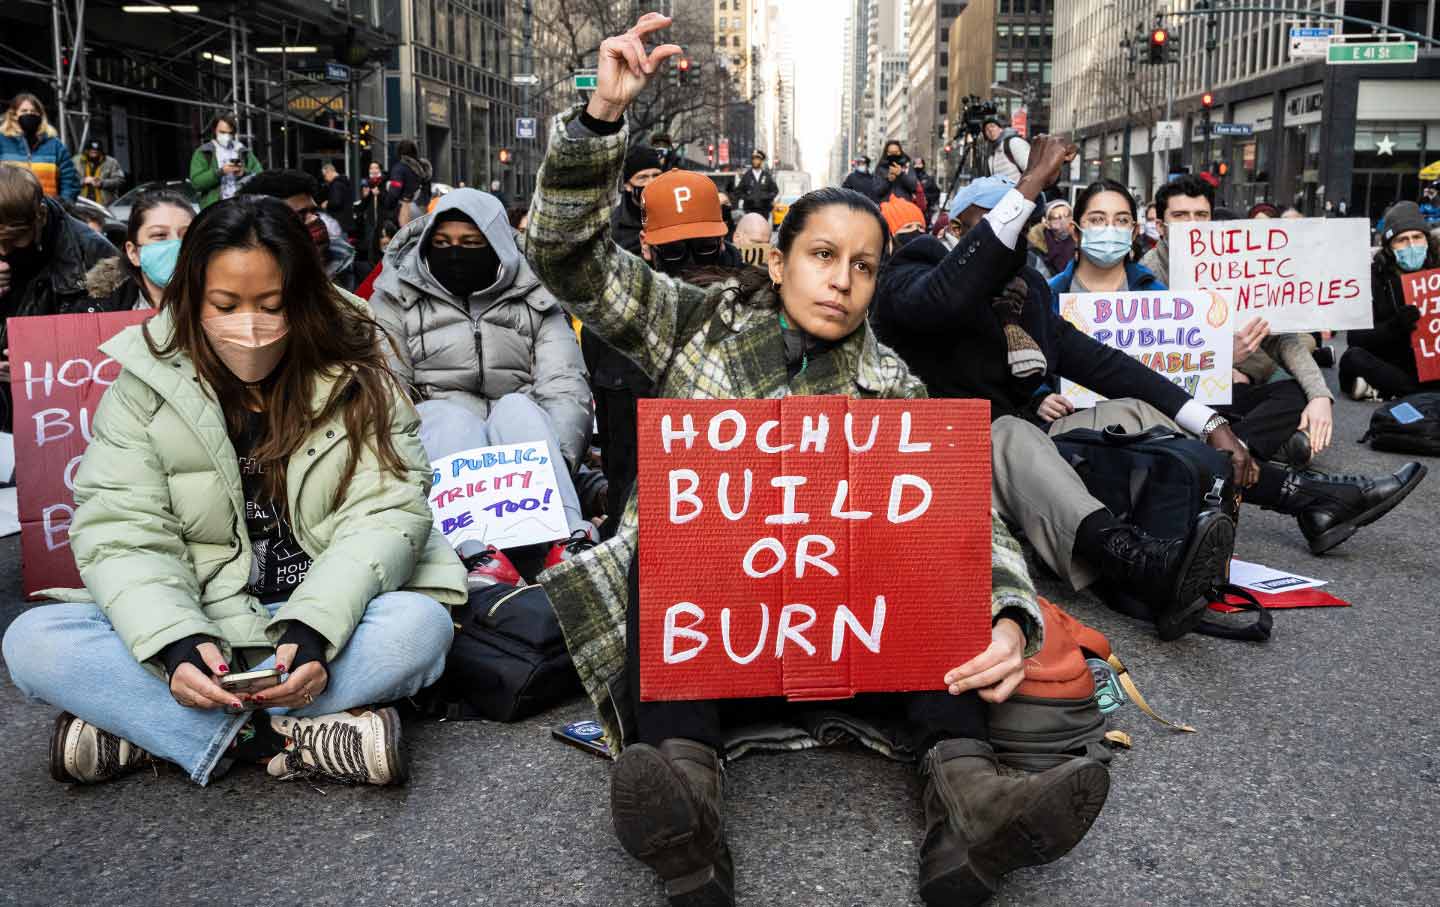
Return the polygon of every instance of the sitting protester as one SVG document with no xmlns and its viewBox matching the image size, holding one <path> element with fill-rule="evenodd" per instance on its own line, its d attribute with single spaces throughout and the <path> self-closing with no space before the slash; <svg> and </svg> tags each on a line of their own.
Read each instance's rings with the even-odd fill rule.
<svg viewBox="0 0 1440 907">
<path fill-rule="evenodd" d="M 16 617 L 3 638 L 4 657 L 17 688 L 62 710 L 50 739 L 50 768 L 56 780 L 90 783 L 108 780 L 159 760 L 176 764 L 201 786 L 237 762 L 264 762 L 273 778 L 313 777 L 350 783 L 397 784 L 406 778 L 398 714 L 386 704 L 438 680 L 454 633 L 447 606 L 465 602 L 464 569 L 434 525 L 426 498 L 432 472 L 417 438 L 418 416 L 380 354 L 382 331 L 357 301 L 332 287 L 303 228 L 283 204 L 248 196 L 211 205 L 192 223 L 159 312 L 146 324 L 129 327 L 101 347 L 122 369 L 96 411 L 92 439 L 75 476 L 75 511 L 69 538 L 85 588 L 46 593 L 71 603 L 35 607 Z M 279 684 L 246 691 L 226 687 L 227 674 L 278 670 Z"/>
<path fill-rule="evenodd" d="M 623 179 L 619 201 L 612 215 L 612 233 L 620 247 L 638 255 L 641 249 L 640 234 L 643 227 L 643 194 L 646 187 L 664 173 L 661 151 L 649 146 L 638 146 L 628 152 L 622 174 Z"/>
<path fill-rule="evenodd" d="M 923 396 L 924 390 L 892 352 L 876 343 L 865 318 L 888 244 L 888 230 L 875 204 L 852 190 L 824 189 L 804 195 L 789 209 L 766 273 L 750 269 L 705 290 L 652 270 L 609 238 L 609 202 L 627 145 L 624 110 L 678 46 L 666 45 L 646 54 L 640 42 L 671 21 L 651 12 L 626 35 L 605 40 L 599 54 L 599 85 L 588 104 L 557 117 L 535 199 L 527 249 L 538 273 L 571 311 L 659 382 L 658 392 L 665 397 L 726 399 L 835 394 L 870 398 Z M 984 703 L 1004 700 L 1023 676 L 1022 656 L 1038 649 L 1043 631 L 1019 550 L 998 519 L 993 525 L 992 644 L 982 655 L 946 674 L 947 691 L 904 693 L 826 704 L 829 712 L 855 717 L 871 709 L 892 718 L 893 739 L 865 738 L 883 752 L 921 759 L 926 835 L 920 850 L 920 893 L 929 905 L 979 905 L 1011 870 L 1056 860 L 1079 842 L 1104 804 L 1109 778 L 1102 764 L 1084 758 L 1024 779 L 1000 774 L 988 738 Z M 745 699 L 734 711 L 715 701 L 639 701 L 637 507 L 632 494 L 619 536 L 543 575 L 570 649 L 619 755 L 612 777 L 611 812 L 618 839 L 628 852 L 660 873 L 671 905 L 733 904 L 733 866 L 725 833 L 721 759 L 727 710 L 751 715 L 759 707 L 789 722 L 804 714 L 804 704 Z M 813 742 L 796 730 L 797 747 Z"/>
<path fill-rule="evenodd" d="M 984 193 L 966 196 L 970 204 L 958 216 L 965 233 L 952 251 L 927 238 L 905 246 L 883 274 L 872 319 L 881 339 L 893 345 L 925 381 L 933 396 L 986 398 L 992 405 L 992 493 L 997 512 L 1022 529 L 1044 562 L 1077 590 L 1102 579 L 1151 606 L 1161 638 L 1172 639 L 1193 629 L 1207 610 L 1209 590 L 1230 557 L 1234 529 L 1226 518 L 1207 511 L 1187 539 L 1158 539 L 1121 520 L 1094 496 L 1049 438 L 1075 428 L 1103 429 L 1114 424 L 1133 434 L 1159 426 L 1191 435 L 1230 455 L 1236 484 L 1245 489 L 1245 501 L 1294 516 L 1313 553 L 1328 551 L 1391 510 L 1417 486 L 1427 470 L 1414 462 L 1385 477 L 1331 476 L 1259 464 L 1223 416 L 1189 397 L 1181 388 L 1129 356 L 1082 333 L 1056 312 L 1048 286 L 1027 266 L 1017 238 L 1039 192 L 1054 179 L 1065 156 L 1057 140 L 1047 137 L 1035 140 L 1030 165 L 1017 188 L 1001 180 Z M 1075 270 L 1075 283 L 1088 279 L 1114 290 L 1129 282 L 1122 264 L 1136 230 L 1130 206 L 1121 192 L 1102 185 L 1083 194 L 1077 208 L 1083 215 L 1101 212 L 1085 230 L 1095 252 L 1113 260 L 1107 269 Z M 1110 398 L 1083 412 L 1055 390 L 1063 377 Z M 1140 279 L 1158 283 L 1146 270 Z"/>
<path fill-rule="evenodd" d="M 39 179 L 27 168 L 0 166 L 0 431 L 10 432 L 12 419 L 8 330 L 8 319 L 17 316 L 68 314 L 86 311 L 85 274 L 100 261 L 116 256 L 116 250 L 106 239 L 67 214 L 59 201 L 46 196 Z"/>
<path fill-rule="evenodd" d="M 1355 329 L 1347 332 L 1348 348 L 1339 362 L 1339 377 L 1342 390 L 1354 399 L 1389 399 L 1409 395 L 1421 389 L 1411 338 L 1420 320 L 1420 309 L 1406 303 L 1402 282 L 1405 274 L 1440 267 L 1440 240 L 1426 232 L 1426 223 L 1415 202 L 1401 201 L 1385 212 L 1381 246 L 1372 261 L 1372 298 L 1373 326 L 1368 329 Z"/>
<path fill-rule="evenodd" d="M 772 237 L 772 231 L 770 223 L 763 216 L 752 212 L 741 217 L 736 225 L 732 240 L 737 246 L 754 245 L 768 245 Z"/>
<path fill-rule="evenodd" d="M 383 254 L 399 230 L 399 226 L 393 221 L 387 219 L 379 228 L 377 247 L 381 257 L 375 263 L 363 281 L 355 290 L 355 294 L 368 301 L 373 294 L 375 282 L 383 270 Z"/>
<path fill-rule="evenodd" d="M 1066 270 L 1075 260 L 1077 246 L 1073 231 L 1072 207 L 1063 199 L 1055 199 L 1046 203 L 1043 220 L 1032 226 L 1026 236 L 1030 249 L 1030 263 L 1046 280 Z"/>
<path fill-rule="evenodd" d="M 643 197 L 644 225 L 641 232 L 642 254 L 660 272 L 676 277 L 694 268 L 737 268 L 741 263 L 734 245 L 726 240 L 728 229 L 725 223 L 719 193 L 713 182 L 702 175 L 676 168 L 647 184 Z"/>
<path fill-rule="evenodd" d="M 124 255 L 102 260 L 87 272 L 86 283 L 90 299 L 87 311 L 116 311 L 157 307 L 174 272 L 183 238 L 195 216 L 194 209 L 185 197 L 173 191 L 160 189 L 143 193 L 134 202 L 130 211 Z"/>
<path fill-rule="evenodd" d="M 555 563 L 594 543 L 595 527 L 584 518 L 572 478 L 586 450 L 592 416 L 590 393 L 577 340 L 565 314 L 522 258 L 500 200 L 488 193 L 469 188 L 455 190 L 440 198 L 435 211 L 409 222 L 389 244 L 370 303 L 395 345 L 389 356 L 397 375 L 418 399 L 421 439 L 430 460 L 489 445 L 543 442 L 548 449 L 571 536 L 551 548 L 547 563 Z M 503 552 L 470 541 L 459 548 L 472 570 L 472 585 L 518 581 L 518 574 Z"/>
<path fill-rule="evenodd" d="M 296 170 L 267 170 L 251 178 L 244 184 L 243 190 L 246 195 L 268 196 L 285 202 L 300 220 L 320 254 L 327 274 L 336 285 L 347 291 L 355 286 L 352 268 L 356 252 L 338 232 L 332 233 L 318 206 L 319 189 L 316 180 L 305 172 Z"/>
<path fill-rule="evenodd" d="M 1233 422 L 1237 434 L 1258 460 L 1275 460 L 1302 467 L 1327 448 L 1333 436 L 1332 394 L 1313 355 L 1316 345 L 1311 334 L 1269 334 L 1268 324 L 1258 315 L 1236 327 L 1233 351 L 1232 403 L 1216 409 Z M 1155 208 L 1159 217 L 1161 240 L 1140 261 L 1163 282 L 1169 284 L 1169 229 L 1211 221 L 1215 190 L 1205 181 L 1188 176 L 1166 183 L 1157 190 Z M 1295 380 L 1272 380 L 1282 365 Z"/>
<path fill-rule="evenodd" d="M 1139 227 L 1135 198 L 1120 183 L 1107 179 L 1090 184 L 1078 196 L 1074 210 L 1074 221 L 1071 228 L 1078 247 L 1078 254 L 1068 267 L 1050 279 L 1049 284 L 1056 298 L 1062 293 L 1166 290 L 1165 285 L 1150 271 L 1133 260 L 1133 250 Z"/>
<path fill-rule="evenodd" d="M 882 203 L 880 208 L 889 228 L 896 247 L 902 246 L 917 237 L 925 234 L 925 222 L 924 215 L 914 203 L 893 197 Z"/>
</svg>

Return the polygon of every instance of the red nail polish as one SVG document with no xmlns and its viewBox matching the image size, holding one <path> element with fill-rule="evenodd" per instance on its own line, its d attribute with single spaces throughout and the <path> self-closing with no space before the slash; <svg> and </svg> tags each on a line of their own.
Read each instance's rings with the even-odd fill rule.
<svg viewBox="0 0 1440 907">
<path fill-rule="evenodd" d="M 286 671 L 286 665 L 277 663 L 275 668 L 278 672 L 283 673 Z"/>
<path fill-rule="evenodd" d="M 230 670 L 227 664 L 223 663 L 218 666 L 217 671 L 221 674 L 227 674 Z"/>
</svg>

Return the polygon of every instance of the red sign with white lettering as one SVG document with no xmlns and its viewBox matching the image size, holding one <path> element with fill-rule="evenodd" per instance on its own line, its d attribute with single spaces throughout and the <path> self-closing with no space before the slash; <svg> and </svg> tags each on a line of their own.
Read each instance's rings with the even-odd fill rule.
<svg viewBox="0 0 1440 907">
<path fill-rule="evenodd" d="M 1417 366 L 1418 381 L 1422 383 L 1440 380 L 1440 268 L 1404 274 L 1401 277 L 1406 303 L 1419 309 L 1420 317 L 1415 329 L 1411 334 L 1411 340 Z"/>
<path fill-rule="evenodd" d="M 69 546 L 68 528 L 74 512 L 73 479 L 91 437 L 92 421 L 101 396 L 120 373 L 120 365 L 97 350 L 99 346 L 127 326 L 143 322 L 155 313 L 151 310 L 10 318 L 8 323 L 18 504 L 21 531 L 23 584 L 26 595 L 51 587 L 78 587 L 82 584 Z"/>
<path fill-rule="evenodd" d="M 944 689 L 944 674 L 981 652 L 990 642 L 991 559 L 989 405 L 977 400 L 854 400 L 843 397 L 791 397 L 775 400 L 641 400 L 639 407 L 640 604 L 638 625 L 642 701 L 780 696 L 796 700 L 846 698 L 857 693 Z"/>
</svg>

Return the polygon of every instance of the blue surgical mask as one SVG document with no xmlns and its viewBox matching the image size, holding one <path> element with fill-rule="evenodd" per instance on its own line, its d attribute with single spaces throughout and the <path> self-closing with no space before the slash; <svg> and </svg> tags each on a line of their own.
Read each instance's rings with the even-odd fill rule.
<svg viewBox="0 0 1440 907">
<path fill-rule="evenodd" d="M 1417 244 L 1403 247 L 1393 252 L 1401 269 L 1406 272 L 1412 272 L 1421 269 L 1425 262 L 1428 249 L 1427 244 Z"/>
<path fill-rule="evenodd" d="M 157 286 L 163 288 L 171 281 L 177 263 L 182 239 L 169 239 L 148 243 L 140 247 L 140 266 L 144 276 Z"/>
<path fill-rule="evenodd" d="M 1128 229 L 1116 227 L 1083 228 L 1081 244 L 1081 253 L 1096 267 L 1109 268 L 1123 261 L 1131 250 L 1132 234 Z"/>
</svg>

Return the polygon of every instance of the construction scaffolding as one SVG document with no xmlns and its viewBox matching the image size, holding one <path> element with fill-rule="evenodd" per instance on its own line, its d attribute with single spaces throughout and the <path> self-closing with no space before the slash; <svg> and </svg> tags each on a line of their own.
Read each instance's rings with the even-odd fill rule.
<svg viewBox="0 0 1440 907">
<path fill-rule="evenodd" d="M 351 173 L 358 173 L 365 137 L 384 148 L 385 137 L 383 60 L 392 39 L 375 29 L 364 29 L 359 38 L 366 57 L 355 66 L 330 61 L 331 47 L 341 47 L 324 5 L 315 16 L 276 16 L 251 4 L 249 16 L 234 14 L 223 20 L 200 14 L 198 6 L 165 4 L 148 0 L 84 0 L 8 0 L 0 23 L 28 9 L 31 15 L 21 28 L 0 27 L 0 54 L 17 66 L 0 66 L 0 74 L 27 77 L 48 84 L 55 98 L 53 121 L 65 145 L 78 151 L 91 136 L 97 101 L 131 97 L 191 111 L 188 123 L 130 114 L 139 121 L 185 130 L 198 135 L 219 113 L 228 112 L 238 120 L 241 138 L 268 167 L 290 167 L 301 145 L 299 135 L 330 136 Z M 48 7 L 51 59 L 48 64 L 34 55 L 38 9 Z M 153 40 L 160 32 L 141 34 L 134 29 L 164 17 L 163 42 Z M 357 41 L 354 21 L 340 24 L 340 35 L 353 44 Z M 98 13 L 113 26 L 102 30 L 94 24 Z M 28 46 L 16 46 L 23 37 L 29 39 Z"/>
</svg>

